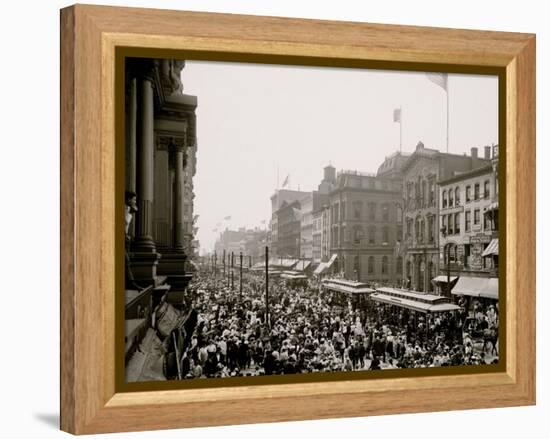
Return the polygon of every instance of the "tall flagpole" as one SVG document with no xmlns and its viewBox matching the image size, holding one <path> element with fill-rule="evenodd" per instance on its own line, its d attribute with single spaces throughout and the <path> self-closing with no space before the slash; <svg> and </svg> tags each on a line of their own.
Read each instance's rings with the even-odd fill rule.
<svg viewBox="0 0 550 439">
<path fill-rule="evenodd" d="M 448 76 L 447 74 L 446 89 L 447 104 L 446 121 L 447 126 L 446 141 L 447 153 L 449 153 L 449 85 Z"/>
<path fill-rule="evenodd" d="M 402 120 L 403 118 L 402 107 L 400 106 L 400 140 L 400 154 L 402 151 Z"/>
</svg>

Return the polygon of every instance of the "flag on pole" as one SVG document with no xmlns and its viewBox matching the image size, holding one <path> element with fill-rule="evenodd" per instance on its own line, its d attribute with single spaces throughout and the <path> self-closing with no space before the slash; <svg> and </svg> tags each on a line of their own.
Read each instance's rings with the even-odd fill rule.
<svg viewBox="0 0 550 439">
<path fill-rule="evenodd" d="M 261 221 L 261 224 L 266 224 L 266 220 L 262 220 L 264 221 Z"/>
<path fill-rule="evenodd" d="M 287 186 L 289 183 L 289 176 L 290 178 L 289 174 L 288 174 L 284 181 L 282 185 L 283 188 Z"/>
<path fill-rule="evenodd" d="M 224 220 L 228 221 L 231 220 L 231 216 L 226 216 L 225 215 Z"/>
<path fill-rule="evenodd" d="M 394 109 L 393 114 L 393 121 L 401 123 L 401 108 L 397 108 L 399 109 Z"/>
<path fill-rule="evenodd" d="M 426 73 L 427 79 L 439 86 L 444 90 L 447 92 L 448 90 L 447 91 L 448 74 L 446 73 Z"/>
</svg>

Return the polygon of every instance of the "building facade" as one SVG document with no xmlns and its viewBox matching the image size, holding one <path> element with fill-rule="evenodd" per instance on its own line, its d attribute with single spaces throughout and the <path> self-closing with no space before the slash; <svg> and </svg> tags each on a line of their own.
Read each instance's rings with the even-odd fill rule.
<svg viewBox="0 0 550 439">
<path fill-rule="evenodd" d="M 126 125 L 125 148 L 126 160 L 125 185 L 127 191 L 136 193 L 138 209 L 129 232 L 130 244 L 127 249 L 134 278 L 142 284 L 158 285 L 166 280 L 174 289 L 184 288 L 188 281 L 186 260 L 193 254 L 193 178 L 196 168 L 196 116 L 197 98 L 183 93 L 183 88 L 180 77 L 185 62 L 176 60 L 129 58 L 126 64 L 126 85 L 125 108 Z"/>
<path fill-rule="evenodd" d="M 282 258 L 300 259 L 302 253 L 301 248 L 301 209 L 300 202 L 297 200 L 289 203 L 284 202 L 277 212 L 278 235 L 277 248 L 277 257 Z"/>
<path fill-rule="evenodd" d="M 403 166 L 403 188 L 404 210 L 403 240 L 400 252 L 404 257 L 404 277 L 412 289 L 419 291 L 434 291 L 434 285 L 432 281 L 440 271 L 440 250 L 439 237 L 441 198 L 438 182 L 462 173 L 471 171 L 491 164 L 491 160 L 478 157 L 477 148 L 472 148 L 471 156 L 442 153 L 437 150 L 425 148 L 423 144 L 419 142 L 414 152 L 407 160 Z"/>
<path fill-rule="evenodd" d="M 275 257 L 285 257 L 279 249 L 279 210 L 280 209 L 298 200 L 298 202 L 308 195 L 308 192 L 283 189 L 277 189 L 271 197 L 271 214 L 269 240 L 270 254 Z M 287 238 L 283 238 L 283 240 L 287 240 Z"/>
<path fill-rule="evenodd" d="M 328 220 L 330 224 L 330 250 L 331 258 L 334 262 L 330 268 L 334 274 L 339 274 L 348 279 L 366 282 L 378 282 L 386 284 L 395 284 L 401 279 L 401 271 L 397 270 L 399 264 L 395 252 L 397 243 L 400 239 L 401 227 L 401 180 L 397 178 L 390 178 L 354 171 L 341 171 L 337 176 L 335 189 L 331 191 L 329 198 Z"/>
<path fill-rule="evenodd" d="M 215 249 L 217 260 L 223 262 L 223 255 L 225 254 L 226 258 L 232 253 L 237 256 L 241 253 L 247 258 L 252 258 L 249 260 L 255 262 L 263 260 L 265 256 L 265 248 L 267 241 L 267 231 L 259 228 L 250 229 L 240 228 L 236 230 L 225 229 L 220 235 L 215 244 Z"/>
<path fill-rule="evenodd" d="M 491 163 L 471 171 L 462 173 L 439 182 L 440 190 L 440 275 L 446 275 L 477 278 L 498 277 L 498 146 L 485 146 L 485 158 L 491 158 Z"/>
</svg>

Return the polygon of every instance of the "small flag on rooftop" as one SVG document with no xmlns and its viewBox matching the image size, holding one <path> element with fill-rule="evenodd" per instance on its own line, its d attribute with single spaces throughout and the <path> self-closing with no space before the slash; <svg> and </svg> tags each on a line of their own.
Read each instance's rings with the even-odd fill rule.
<svg viewBox="0 0 550 439">
<path fill-rule="evenodd" d="M 290 177 L 288 174 L 284 181 L 282 185 L 283 188 L 287 186 L 289 183 L 289 177 Z"/>
<path fill-rule="evenodd" d="M 398 109 L 394 109 L 393 114 L 393 121 L 396 122 L 401 122 L 401 108 L 396 108 Z"/>
<path fill-rule="evenodd" d="M 231 216 L 226 216 L 225 215 L 224 220 L 228 221 L 231 220 Z"/>
</svg>

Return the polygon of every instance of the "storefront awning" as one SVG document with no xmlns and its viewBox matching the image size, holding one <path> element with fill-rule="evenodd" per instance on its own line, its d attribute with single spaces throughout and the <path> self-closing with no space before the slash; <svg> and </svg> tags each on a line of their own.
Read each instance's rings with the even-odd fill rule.
<svg viewBox="0 0 550 439">
<path fill-rule="evenodd" d="M 499 296 L 499 279 L 497 278 L 489 278 L 485 288 L 480 294 L 481 297 L 489 298 L 491 299 L 498 300 Z"/>
<path fill-rule="evenodd" d="M 315 275 L 319 275 L 323 273 L 326 268 L 327 268 L 326 263 L 322 262 L 315 268 L 314 273 Z"/>
<path fill-rule="evenodd" d="M 337 254 L 333 254 L 330 259 L 326 264 L 326 268 L 330 268 L 333 263 L 334 263 L 337 258 Z"/>
<path fill-rule="evenodd" d="M 432 279 L 433 282 L 440 283 L 447 283 L 448 279 L 446 275 L 441 275 Z M 457 278 L 457 276 L 450 276 L 450 283 L 454 282 Z"/>
<path fill-rule="evenodd" d="M 296 265 L 294 268 L 294 270 L 299 271 L 304 271 L 308 268 L 311 263 L 311 261 L 304 260 L 300 260 Z"/>
<path fill-rule="evenodd" d="M 460 277 L 456 285 L 452 291 L 452 294 L 457 295 L 465 295 L 473 297 L 483 297 L 498 300 L 498 278 L 463 277 Z"/>
<path fill-rule="evenodd" d="M 496 255 L 498 256 L 499 252 L 499 242 L 498 238 L 496 238 L 491 240 L 491 241 L 487 247 L 482 253 L 482 257 L 485 257 L 489 256 Z"/>
</svg>

